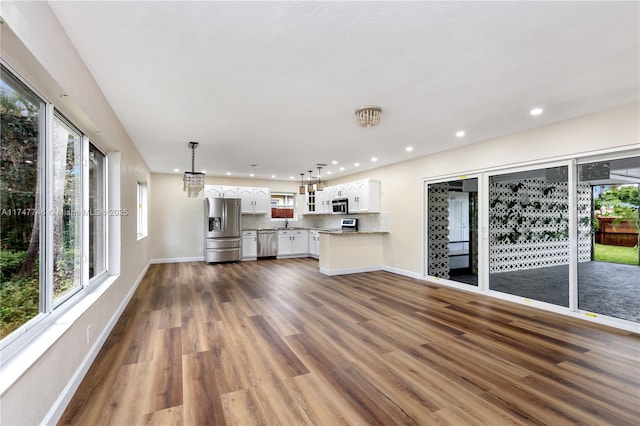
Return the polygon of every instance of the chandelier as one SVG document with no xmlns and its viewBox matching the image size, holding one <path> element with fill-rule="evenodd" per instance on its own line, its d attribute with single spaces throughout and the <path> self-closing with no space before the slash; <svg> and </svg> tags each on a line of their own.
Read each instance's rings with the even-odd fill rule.
<svg viewBox="0 0 640 426">
<path fill-rule="evenodd" d="M 196 197 L 204 188 L 204 184 L 205 176 L 203 172 L 194 172 L 195 156 L 195 150 L 198 146 L 198 142 L 189 142 L 189 147 L 192 151 L 192 167 L 190 172 L 188 171 L 184 172 L 183 184 L 184 182 L 183 191 L 188 193 L 188 197 L 191 198 Z"/>
<path fill-rule="evenodd" d="M 382 109 L 378 106 L 373 106 L 364 106 L 356 109 L 355 114 L 357 122 L 361 127 L 371 127 L 375 126 L 379 124 L 381 120 L 381 115 Z"/>
</svg>

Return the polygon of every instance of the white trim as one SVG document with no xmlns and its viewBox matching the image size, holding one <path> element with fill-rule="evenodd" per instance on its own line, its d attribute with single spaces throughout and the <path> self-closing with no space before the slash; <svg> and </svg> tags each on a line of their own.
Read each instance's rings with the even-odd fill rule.
<svg viewBox="0 0 640 426">
<path fill-rule="evenodd" d="M 420 273 L 402 269 L 385 265 L 381 266 L 381 270 L 395 274 L 400 275 L 411 278 L 423 280 L 424 278 Z"/>
<path fill-rule="evenodd" d="M 356 273 L 370 272 L 383 270 L 384 266 L 371 266 L 369 267 L 346 268 L 340 269 L 332 269 L 320 268 L 320 273 L 330 276 L 339 275 L 351 274 Z"/>
<path fill-rule="evenodd" d="M 195 257 L 191 257 L 173 258 L 162 258 L 150 259 L 149 263 L 152 264 L 173 263 L 192 262 L 204 261 L 205 260 L 204 256 L 199 256 Z"/>
<path fill-rule="evenodd" d="M 149 268 L 150 264 L 148 263 L 139 275 L 131 289 L 116 310 L 98 338 L 97 338 L 85 357 L 69 380 L 64 388 L 46 415 L 41 424 L 53 425 L 57 424 L 92 364 L 126 307 L 130 301 Z M 99 301 L 99 296 L 105 292 L 93 292 L 98 293 L 93 302 Z M 106 280 L 110 282 L 104 289 L 108 288 L 115 279 L 113 280 Z M 93 305 L 92 302 L 87 308 Z M 84 313 L 86 309 L 81 311 Z M 73 321 L 68 324 L 73 324 Z"/>
</svg>

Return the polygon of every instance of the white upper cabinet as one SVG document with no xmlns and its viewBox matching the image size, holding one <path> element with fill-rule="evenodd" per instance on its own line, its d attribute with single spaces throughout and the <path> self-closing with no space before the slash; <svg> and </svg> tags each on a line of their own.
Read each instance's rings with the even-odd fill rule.
<svg viewBox="0 0 640 426">
<path fill-rule="evenodd" d="M 258 214 L 265 214 L 269 212 L 270 204 L 270 192 L 269 188 L 251 187 L 237 187 L 238 193 L 241 203 L 241 213 Z"/>
<path fill-rule="evenodd" d="M 270 189 L 259 187 L 240 187 L 232 186 L 210 185 L 205 185 L 205 196 L 213 198 L 241 198 L 241 213 L 258 214 L 265 214 L 270 212 Z"/>
<path fill-rule="evenodd" d="M 350 213 L 376 213 L 380 212 L 380 180 L 362 180 L 347 184 L 347 191 L 346 191 L 349 202 L 348 208 Z"/>
<path fill-rule="evenodd" d="M 334 197 L 333 194 L 333 187 L 329 187 L 325 186 L 323 191 L 316 191 L 316 209 L 317 213 L 322 214 L 328 214 L 332 213 L 332 209 L 331 202 Z"/>
</svg>

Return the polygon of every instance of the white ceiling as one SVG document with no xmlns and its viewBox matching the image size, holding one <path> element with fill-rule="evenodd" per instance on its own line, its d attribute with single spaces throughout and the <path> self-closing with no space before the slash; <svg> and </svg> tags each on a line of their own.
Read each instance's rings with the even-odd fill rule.
<svg viewBox="0 0 640 426">
<path fill-rule="evenodd" d="M 187 141 L 199 141 L 195 167 L 212 175 L 248 176 L 253 172 L 259 178 L 296 179 L 319 163 L 328 163 L 322 174 L 331 170 L 336 177 L 575 117 L 639 100 L 640 61 L 639 2 L 135 2 L 55 2 L 51 6 L 153 173 L 190 170 L 191 156 Z M 373 128 L 361 128 L 355 124 L 354 109 L 368 103 L 383 107 L 382 124 Z M 545 109 L 541 116 L 530 117 L 529 110 L 535 106 Z M 460 139 L 454 134 L 461 129 L 467 133 Z M 406 145 L 415 147 L 411 154 L 405 151 Z"/>
</svg>

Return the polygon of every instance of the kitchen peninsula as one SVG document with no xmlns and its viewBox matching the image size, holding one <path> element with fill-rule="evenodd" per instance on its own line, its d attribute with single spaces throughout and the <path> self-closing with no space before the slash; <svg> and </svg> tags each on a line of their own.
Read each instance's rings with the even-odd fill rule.
<svg viewBox="0 0 640 426">
<path fill-rule="evenodd" d="M 326 275 L 340 275 L 344 274 L 380 270 L 383 264 L 383 243 L 385 236 L 389 232 L 383 231 L 319 231 L 321 235 L 320 242 L 320 251 L 319 262 L 320 272 Z"/>
</svg>

